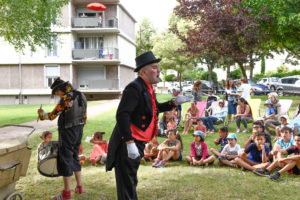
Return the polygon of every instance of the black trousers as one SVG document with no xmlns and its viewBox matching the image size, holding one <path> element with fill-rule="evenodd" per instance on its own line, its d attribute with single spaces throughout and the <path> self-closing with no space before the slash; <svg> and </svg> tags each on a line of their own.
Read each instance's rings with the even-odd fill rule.
<svg viewBox="0 0 300 200">
<path fill-rule="evenodd" d="M 74 171 L 81 171 L 81 167 L 78 155 L 79 153 L 79 149 L 81 142 L 83 130 L 83 125 L 79 125 L 72 127 L 68 128 L 64 128 L 64 126 L 59 126 L 58 130 L 59 134 L 59 146 L 57 163 L 57 167 L 59 174 L 59 175 L 67 177 L 72 176 Z"/>
<path fill-rule="evenodd" d="M 136 191 L 137 184 L 138 182 L 137 177 L 137 173 L 140 163 L 141 159 L 144 155 L 144 150 L 145 146 L 144 142 L 135 141 L 137 147 L 139 151 L 140 156 L 135 159 L 132 159 L 128 157 L 127 149 L 127 145 L 126 143 L 122 143 L 119 148 L 117 152 L 117 155 L 115 163 L 115 174 L 117 186 L 118 200 L 136 200 L 138 199 Z"/>
</svg>

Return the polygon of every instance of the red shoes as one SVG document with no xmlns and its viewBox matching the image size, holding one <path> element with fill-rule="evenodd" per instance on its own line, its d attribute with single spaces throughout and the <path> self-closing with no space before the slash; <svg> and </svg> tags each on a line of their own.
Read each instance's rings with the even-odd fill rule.
<svg viewBox="0 0 300 200">
<path fill-rule="evenodd" d="M 76 186 L 75 191 L 76 194 L 80 194 L 85 193 L 83 190 L 83 188 L 81 184 L 80 186 Z"/>
<path fill-rule="evenodd" d="M 71 191 L 70 190 L 68 191 L 63 190 L 62 193 L 57 196 L 52 197 L 53 200 L 71 200 Z"/>
</svg>

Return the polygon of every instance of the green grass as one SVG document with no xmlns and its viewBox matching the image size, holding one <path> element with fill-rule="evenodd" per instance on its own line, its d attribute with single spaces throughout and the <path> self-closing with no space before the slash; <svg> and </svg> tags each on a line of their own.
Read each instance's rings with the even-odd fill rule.
<svg viewBox="0 0 300 200">
<path fill-rule="evenodd" d="M 162 169 L 156 169 L 151 167 L 151 162 L 145 165 L 141 165 L 138 172 L 139 183 L 137 188 L 139 199 L 205 199 L 299 199 L 300 191 L 298 188 L 300 181 L 299 177 L 285 174 L 281 177 L 279 182 L 273 182 L 266 178 L 262 178 L 255 175 L 251 172 L 243 172 L 239 169 L 235 169 L 227 167 L 219 167 L 216 162 L 211 166 L 205 168 L 188 166 L 183 160 L 179 162 L 168 162 L 166 167 Z M 58 194 L 63 188 L 62 178 L 49 178 L 39 175 L 37 168 L 36 150 L 37 146 L 40 142 L 39 133 L 30 137 L 30 144 L 33 152 L 31 157 L 30 164 L 26 177 L 22 177 L 18 182 L 16 189 L 23 194 L 24 199 L 49 199 L 51 195 Z M 114 172 L 105 172 L 105 167 L 99 165 L 95 167 L 86 162 L 82 169 L 83 179 L 83 184 L 87 193 L 81 196 L 73 195 L 73 199 L 84 199 L 88 200 L 99 199 L 116 199 L 116 188 Z M 84 142 L 85 137 L 91 136 L 96 131 L 106 131 L 104 138 L 108 140 L 115 124 L 115 113 L 115 109 L 89 119 L 84 129 L 83 144 L 83 150 L 85 155 L 89 155 L 92 149 L 92 144 Z M 193 139 L 191 135 L 185 135 L 183 138 L 183 158 L 190 153 L 190 144 Z M 214 139 L 218 138 L 218 134 L 207 135 L 206 141 L 209 148 L 216 147 L 213 143 Z M 249 134 L 238 133 L 238 143 L 243 146 Z M 167 100 L 172 96 L 166 95 L 158 95 L 158 101 Z M 229 127 L 230 132 L 235 132 L 235 124 L 231 123 Z M 190 104 L 187 103 L 183 105 L 183 114 Z M 52 132 L 57 140 L 57 128 Z M 75 180 L 73 179 L 72 186 L 75 187 Z M 160 143 L 166 138 L 159 138 Z M 291 111 L 295 111 L 294 107 Z"/>
<path fill-rule="evenodd" d="M 0 125 L 7 124 L 7 123 L 14 124 L 19 124 L 38 119 L 37 118 L 37 109 L 40 108 L 40 104 L 25 104 L 21 105 L 0 105 Z M 47 112 L 50 112 L 55 106 L 55 104 L 43 104 L 42 108 Z M 88 106 L 89 106 L 99 105 L 109 101 L 88 101 Z"/>
</svg>

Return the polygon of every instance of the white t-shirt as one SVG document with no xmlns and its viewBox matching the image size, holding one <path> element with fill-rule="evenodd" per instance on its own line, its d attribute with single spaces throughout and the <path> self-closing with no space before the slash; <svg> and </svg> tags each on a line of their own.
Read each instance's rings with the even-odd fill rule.
<svg viewBox="0 0 300 200">
<path fill-rule="evenodd" d="M 252 88 L 250 84 L 242 84 L 240 88 L 242 91 L 242 96 L 240 97 L 243 97 L 245 99 L 251 99 L 250 92 L 251 94 L 251 88 Z"/>
<path fill-rule="evenodd" d="M 227 153 L 227 155 L 240 155 L 242 153 L 241 150 L 240 146 L 241 145 L 237 144 L 233 147 L 232 147 L 228 144 L 226 144 L 221 153 L 223 153 L 221 154 Z"/>
</svg>

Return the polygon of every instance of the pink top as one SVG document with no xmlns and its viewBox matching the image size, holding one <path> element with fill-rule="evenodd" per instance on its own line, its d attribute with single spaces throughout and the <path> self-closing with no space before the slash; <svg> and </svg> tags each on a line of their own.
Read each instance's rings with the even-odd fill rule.
<svg viewBox="0 0 300 200">
<path fill-rule="evenodd" d="M 104 144 L 94 144 L 94 146 L 91 154 L 89 158 L 90 162 L 92 159 L 96 159 L 97 156 L 104 156 L 102 155 L 107 154 L 108 150 L 108 144 L 106 143 L 102 143 Z"/>
<path fill-rule="evenodd" d="M 206 159 L 207 155 L 208 157 L 209 155 L 207 148 L 207 144 L 205 142 L 201 142 L 201 143 L 202 159 Z M 192 158 L 197 156 L 196 151 L 195 144 L 194 140 L 191 144 L 191 151 L 190 155 Z"/>
</svg>

